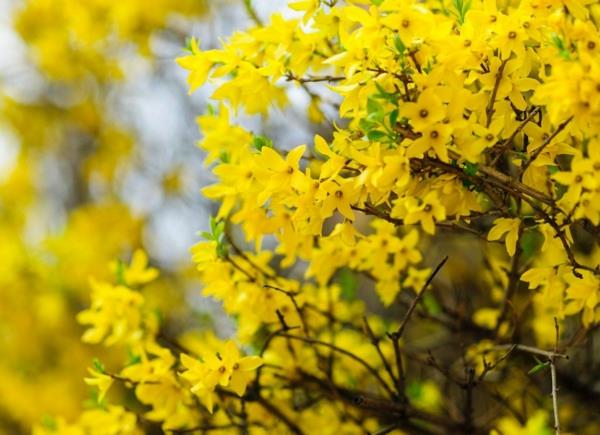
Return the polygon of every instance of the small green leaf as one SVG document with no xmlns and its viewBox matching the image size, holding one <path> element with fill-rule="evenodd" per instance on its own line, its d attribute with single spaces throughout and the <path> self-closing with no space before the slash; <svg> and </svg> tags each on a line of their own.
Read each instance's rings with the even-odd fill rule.
<svg viewBox="0 0 600 435">
<path fill-rule="evenodd" d="M 192 42 L 193 38 L 191 37 L 186 37 L 185 40 L 184 51 L 189 52 L 187 53 L 193 54 L 192 46 Z"/>
<path fill-rule="evenodd" d="M 409 398 L 413 400 L 417 400 L 418 399 L 422 396 L 423 390 L 421 383 L 413 381 L 408 385 L 406 389 L 406 393 Z"/>
<path fill-rule="evenodd" d="M 228 254 L 228 247 L 223 243 L 219 243 L 217 246 L 217 254 L 219 258 L 225 258 Z"/>
<path fill-rule="evenodd" d="M 424 306 L 428 313 L 433 315 L 437 315 L 441 313 L 442 311 L 440 304 L 439 304 L 434 296 L 430 293 L 425 293 L 422 300 Z"/>
<path fill-rule="evenodd" d="M 128 366 L 130 366 L 138 364 L 141 362 L 141 356 L 133 353 L 130 348 L 129 350 L 128 348 L 128 360 L 126 364 Z"/>
<path fill-rule="evenodd" d="M 396 126 L 398 119 L 399 113 L 398 109 L 394 109 L 389 115 L 389 121 L 390 125 L 392 128 Z"/>
<path fill-rule="evenodd" d="M 369 121 L 373 121 L 379 123 L 383 122 L 384 114 L 384 109 L 382 105 L 374 98 L 370 97 L 367 101 L 367 110 L 368 114 L 367 118 Z"/>
<path fill-rule="evenodd" d="M 378 141 L 387 136 L 388 135 L 384 132 L 377 130 L 372 130 L 367 133 L 367 136 L 370 141 Z"/>
<path fill-rule="evenodd" d="M 126 267 L 123 261 L 119 260 L 117 260 L 115 274 L 116 284 L 126 286 L 125 276 L 125 271 Z"/>
<path fill-rule="evenodd" d="M 533 368 L 528 371 L 528 374 L 531 375 L 535 374 L 545 369 L 550 366 L 550 362 L 548 361 L 543 362 L 539 360 L 536 358 L 537 363 Z"/>
<path fill-rule="evenodd" d="M 567 60 L 570 60 L 570 53 L 565 44 L 564 40 L 555 32 L 551 34 L 551 40 L 554 45 L 558 49 L 560 56 Z"/>
<path fill-rule="evenodd" d="M 452 3 L 455 10 L 451 12 L 456 15 L 459 25 L 463 24 L 467 13 L 471 6 L 471 0 L 452 0 Z"/>
<path fill-rule="evenodd" d="M 263 147 L 267 146 L 268 147 L 273 148 L 273 144 L 272 140 L 264 136 L 259 135 L 255 135 L 253 138 L 253 144 L 252 142 L 253 147 L 259 151 L 261 151 Z"/>
<path fill-rule="evenodd" d="M 396 49 L 400 55 L 404 55 L 403 54 L 406 49 L 406 47 L 405 45 L 398 34 L 396 34 L 394 38 L 394 45 Z"/>
<path fill-rule="evenodd" d="M 548 167 L 547 165 L 547 169 L 550 175 L 552 175 L 556 173 L 560 172 L 560 168 L 557 166 L 553 165 L 549 165 Z"/>
<path fill-rule="evenodd" d="M 540 231 L 536 228 L 531 228 L 524 231 L 520 239 L 520 245 L 525 258 L 526 259 L 530 259 L 538 252 L 542 245 L 544 240 L 544 237 Z"/>
<path fill-rule="evenodd" d="M 338 275 L 337 280 L 341 288 L 341 295 L 342 299 L 347 300 L 352 300 L 356 299 L 356 296 L 358 287 L 358 283 L 356 275 L 350 268 L 344 268 L 339 271 Z"/>
<path fill-rule="evenodd" d="M 367 133 L 373 129 L 375 125 L 376 124 L 369 120 L 368 120 L 365 118 L 364 118 L 359 121 L 359 126 L 363 132 Z"/>
<path fill-rule="evenodd" d="M 469 162 L 465 162 L 463 167 L 463 171 L 468 175 L 470 176 L 474 176 L 477 174 L 478 170 L 478 164 L 474 164 Z"/>
<path fill-rule="evenodd" d="M 373 98 L 382 99 L 388 101 L 393 104 L 397 104 L 398 100 L 399 100 L 399 96 L 398 92 L 389 92 L 384 89 L 382 85 L 375 81 L 375 85 L 378 91 L 378 94 L 374 94 Z"/>
<path fill-rule="evenodd" d="M 94 369 L 100 373 L 104 374 L 105 372 L 105 368 L 103 364 L 97 358 L 93 358 L 92 364 L 93 364 Z"/>
</svg>

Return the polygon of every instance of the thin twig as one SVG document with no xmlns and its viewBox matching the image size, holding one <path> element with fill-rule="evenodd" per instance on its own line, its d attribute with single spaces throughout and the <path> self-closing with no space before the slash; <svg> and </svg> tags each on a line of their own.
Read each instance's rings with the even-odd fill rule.
<svg viewBox="0 0 600 435">
<path fill-rule="evenodd" d="M 401 387 L 397 379 L 394 374 L 390 365 L 383 353 L 379 344 L 379 338 L 375 336 L 375 335 L 370 326 L 368 320 L 365 315 L 363 318 L 365 334 L 367 335 L 372 344 L 375 348 L 383 364 L 386 371 L 394 383 L 399 394 L 403 394 Z"/>
<path fill-rule="evenodd" d="M 513 132 L 510 137 L 505 140 L 499 147 L 496 155 L 491 162 L 490 166 L 494 167 L 498 161 L 509 147 L 515 138 L 531 120 L 541 110 L 540 107 L 535 107 L 521 123 Z"/>
<path fill-rule="evenodd" d="M 488 104 L 486 108 L 486 128 L 491 125 L 492 117 L 495 111 L 494 109 L 495 101 L 499 87 L 502 77 L 504 69 L 509 59 L 504 59 L 500 65 L 496 74 L 495 82 L 492 91 Z"/>
<path fill-rule="evenodd" d="M 257 26 L 263 26 L 263 22 L 262 22 L 252 4 L 252 0 L 244 0 L 244 6 L 248 15 Z"/>
<path fill-rule="evenodd" d="M 569 359 L 569 356 L 566 354 L 550 351 L 548 351 L 530 346 L 519 344 L 510 344 L 506 345 L 497 346 L 496 349 L 508 349 L 514 347 L 514 349 L 524 352 L 532 354 L 544 356 L 548 358 L 548 359 L 552 358 L 556 358 Z"/>
<path fill-rule="evenodd" d="M 571 116 L 557 127 L 557 129 L 537 148 L 529 159 L 524 163 L 520 171 L 520 176 L 524 173 L 531 164 L 543 151 L 560 132 L 570 123 L 574 116 Z"/>
<path fill-rule="evenodd" d="M 553 404 L 554 422 L 555 434 L 560 435 L 560 425 L 558 409 L 558 392 L 556 371 L 555 358 L 554 356 L 550 358 L 551 379 L 552 385 L 552 398 Z M 556 354 L 558 350 L 559 346 L 560 333 L 558 321 L 556 317 L 554 317 L 554 323 L 556 336 L 555 341 L 554 353 Z"/>
<path fill-rule="evenodd" d="M 552 395 L 554 418 L 554 426 L 556 435 L 560 435 L 561 432 L 560 428 L 560 424 L 558 410 L 558 394 L 556 370 L 554 359 L 552 358 L 550 361 L 551 376 L 552 388 Z"/>
<path fill-rule="evenodd" d="M 404 318 L 397 331 L 392 335 L 396 335 L 399 339 L 402 335 L 407 324 L 413 312 L 420 301 L 426 289 L 447 261 L 449 257 L 447 255 L 437 266 L 434 270 L 430 275 L 421 289 L 417 294 L 411 305 L 410 305 Z"/>
</svg>

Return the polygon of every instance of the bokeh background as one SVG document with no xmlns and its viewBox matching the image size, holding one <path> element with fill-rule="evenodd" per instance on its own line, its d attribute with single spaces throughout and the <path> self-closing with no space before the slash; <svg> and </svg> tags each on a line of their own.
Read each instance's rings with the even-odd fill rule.
<svg viewBox="0 0 600 435">
<path fill-rule="evenodd" d="M 197 232 L 207 229 L 213 205 L 201 198 L 199 189 L 210 182 L 209 172 L 202 164 L 202 153 L 194 144 L 200 138 L 194 117 L 205 112 L 211 92 L 210 85 L 189 97 L 184 73 L 174 61 L 183 54 L 188 36 L 199 37 L 204 48 L 217 47 L 221 38 L 253 24 L 243 0 L 0 0 L 0 434 L 30 433 L 31 427 L 59 415 L 72 420 L 94 396 L 82 380 L 95 355 L 109 362 L 111 355 L 104 348 L 85 345 L 80 340 L 82 329 L 74 318 L 89 302 L 89 277 L 110 278 L 110 262 L 116 259 L 127 261 L 136 247 L 148 251 L 151 264 L 161 269 L 161 277 L 147 295 L 160 311 L 166 327 L 175 331 L 213 326 L 225 337 L 233 327 L 212 301 L 201 298 L 188 250 L 198 238 Z M 310 104 L 305 93 L 292 91 L 290 107 L 267 118 L 245 117 L 240 121 L 248 128 L 270 136 L 283 148 L 306 141 L 315 130 L 296 114 Z M 254 5 L 261 20 L 283 8 L 285 0 L 255 0 Z"/>
</svg>

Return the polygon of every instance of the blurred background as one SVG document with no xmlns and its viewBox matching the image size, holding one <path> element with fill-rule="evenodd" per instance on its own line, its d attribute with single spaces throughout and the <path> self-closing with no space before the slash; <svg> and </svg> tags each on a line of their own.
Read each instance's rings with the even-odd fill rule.
<svg viewBox="0 0 600 435">
<path fill-rule="evenodd" d="M 189 257 L 189 247 L 199 239 L 197 232 L 207 229 L 213 205 L 202 199 L 199 189 L 210 182 L 210 173 L 202 164 L 202 153 L 193 144 L 200 138 L 194 117 L 204 112 L 211 92 L 210 85 L 189 97 L 184 72 L 174 61 L 183 54 L 188 36 L 199 37 L 205 50 L 220 45 L 220 39 L 254 24 L 243 0 L 20 0 L 0 0 L 0 434 L 28 433 L 33 425 L 58 415 L 73 419 L 93 396 L 82 380 L 95 355 L 109 362 L 111 355 L 101 348 L 82 344 L 80 340 L 82 329 L 74 318 L 89 302 L 88 277 L 112 279 L 109 263 L 116 259 L 128 261 L 134 249 L 144 248 L 163 275 L 146 295 L 160 311 L 168 328 L 179 330 L 213 325 L 225 337 L 232 329 L 215 304 L 200 297 Z M 310 99 L 302 92 L 293 93 L 287 112 L 274 112 L 266 119 L 245 116 L 240 122 L 250 130 L 269 136 L 284 148 L 306 141 L 315 130 L 293 112 L 304 109 Z M 284 0 L 257 0 L 252 3 L 262 21 L 286 5 Z"/>
</svg>

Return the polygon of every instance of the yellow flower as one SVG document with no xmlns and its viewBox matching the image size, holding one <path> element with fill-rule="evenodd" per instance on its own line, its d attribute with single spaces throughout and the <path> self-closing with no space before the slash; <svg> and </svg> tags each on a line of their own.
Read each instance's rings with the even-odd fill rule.
<svg viewBox="0 0 600 435">
<path fill-rule="evenodd" d="M 113 271 L 118 278 L 123 280 L 126 285 L 131 286 L 135 286 L 145 284 L 152 281 L 157 278 L 159 273 L 157 269 L 152 267 L 148 267 L 148 258 L 145 252 L 141 249 L 137 249 L 133 254 L 129 267 L 118 262 L 112 262 L 111 267 Z"/>
<path fill-rule="evenodd" d="M 190 87 L 190 94 L 198 88 L 203 85 L 206 81 L 213 65 L 212 61 L 206 54 L 202 53 L 199 47 L 199 41 L 195 38 L 191 38 L 190 45 L 191 54 L 177 59 L 177 63 L 183 68 L 189 70 L 190 74 L 188 78 L 188 83 Z"/>
<path fill-rule="evenodd" d="M 255 356 L 240 357 L 240 354 L 234 342 L 229 340 L 222 347 L 221 353 L 217 354 L 210 352 L 204 355 L 204 360 L 200 361 L 185 354 L 181 354 L 180 359 L 185 369 L 181 376 L 192 383 L 191 391 L 201 399 L 209 411 L 212 413 L 214 402 L 214 391 L 217 386 L 229 388 L 241 397 L 245 394 L 248 385 L 254 378 L 254 371 L 263 364 L 262 358 Z"/>
<path fill-rule="evenodd" d="M 302 145 L 295 148 L 288 153 L 285 160 L 272 148 L 268 146 L 263 146 L 261 152 L 259 159 L 259 167 L 268 172 L 264 176 L 267 181 L 265 188 L 258 198 L 258 203 L 263 204 L 273 192 L 284 190 L 291 187 L 296 187 L 300 182 L 299 178 L 303 175 L 299 171 L 299 162 L 306 149 L 306 145 Z"/>
<path fill-rule="evenodd" d="M 507 251 L 510 257 L 515 255 L 520 230 L 521 220 L 517 218 L 499 218 L 494 221 L 494 225 L 489 231 L 487 239 L 491 241 L 499 240 L 505 233 L 506 235 L 505 242 Z"/>
<path fill-rule="evenodd" d="M 114 286 L 110 284 L 96 281 L 92 279 L 90 283 L 92 290 L 92 302 L 90 308 L 79 313 L 77 319 L 79 323 L 92 326 L 83 333 L 82 341 L 90 343 L 98 343 L 103 341 L 108 346 L 121 342 L 134 342 L 139 340 L 143 337 L 142 322 L 142 314 L 141 310 L 144 300 L 143 296 L 139 293 L 121 285 Z"/>
<path fill-rule="evenodd" d="M 326 218 L 330 216 L 337 210 L 345 217 L 353 222 L 354 214 L 351 206 L 356 202 L 358 193 L 352 180 L 339 179 L 341 181 L 336 181 L 329 179 L 321 184 L 316 197 L 322 201 L 322 217 Z"/>
<path fill-rule="evenodd" d="M 97 387 L 99 392 L 98 398 L 98 402 L 102 402 L 108 390 L 112 385 L 113 381 L 112 377 L 101 372 L 95 369 L 89 368 L 88 367 L 88 371 L 93 377 L 84 378 L 84 382 L 88 385 Z"/>
<path fill-rule="evenodd" d="M 406 103 L 401 106 L 400 115 L 409 119 L 410 122 L 416 131 L 424 131 L 427 127 L 443 120 L 446 115 L 446 112 L 441 100 L 436 94 L 436 88 L 428 88 L 421 93 L 416 103 Z"/>
<path fill-rule="evenodd" d="M 345 163 L 345 159 L 332 151 L 329 147 L 326 141 L 319 135 L 315 135 L 314 140 L 315 148 L 317 152 L 327 157 L 328 158 L 327 162 L 322 165 L 320 169 L 320 179 L 335 177 L 343 167 Z"/>
<path fill-rule="evenodd" d="M 406 154 L 407 158 L 420 157 L 432 149 L 440 160 L 447 162 L 449 161 L 448 154 L 447 145 L 450 139 L 453 128 L 447 124 L 438 123 L 434 124 L 428 125 L 422 129 L 422 136 L 409 145 Z"/>
<path fill-rule="evenodd" d="M 439 201 L 436 191 L 431 191 L 420 201 L 416 198 L 410 197 L 397 200 L 392 211 L 392 217 L 402 217 L 405 224 L 411 225 L 419 223 L 425 232 L 433 235 L 435 232 L 435 222 L 444 220 L 446 216 L 445 208 Z"/>
</svg>

